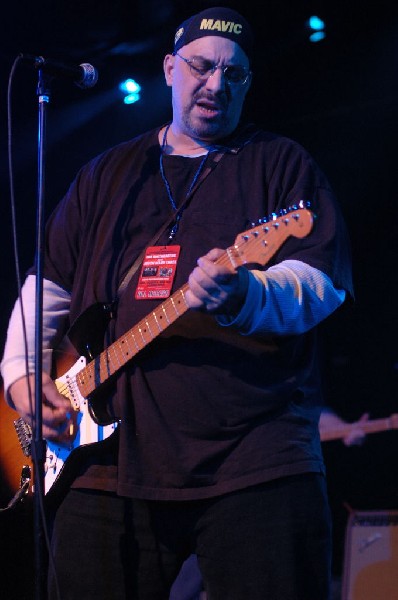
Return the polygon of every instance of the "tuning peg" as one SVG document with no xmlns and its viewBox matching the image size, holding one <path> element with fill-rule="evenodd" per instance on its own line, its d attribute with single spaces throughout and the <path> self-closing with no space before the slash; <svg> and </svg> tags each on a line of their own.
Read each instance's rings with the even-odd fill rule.
<svg viewBox="0 0 398 600">
<path fill-rule="evenodd" d="M 285 215 L 289 215 L 293 212 L 305 208 L 311 208 L 311 201 L 301 200 L 299 202 L 289 206 L 288 208 L 283 208 L 278 211 L 280 212 L 273 212 L 267 217 L 259 218 L 257 222 L 252 222 L 250 226 L 253 228 L 259 225 L 267 223 L 271 221 L 275 221 L 281 217 Z M 292 215 L 292 219 L 293 218 L 297 220 L 300 217 L 297 215 Z M 290 221 L 286 218 L 283 222 L 286 224 Z"/>
</svg>

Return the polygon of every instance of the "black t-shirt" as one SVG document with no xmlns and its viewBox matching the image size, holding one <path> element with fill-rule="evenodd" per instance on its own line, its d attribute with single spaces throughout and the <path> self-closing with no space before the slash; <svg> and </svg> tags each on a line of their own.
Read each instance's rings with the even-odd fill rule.
<svg viewBox="0 0 398 600">
<path fill-rule="evenodd" d="M 244 336 L 232 327 L 220 327 L 213 316 L 188 310 L 118 372 L 113 388 L 108 391 L 112 411 L 121 422 L 118 465 L 83 465 L 75 485 L 117 490 L 120 494 L 139 498 L 173 500 L 205 498 L 286 475 L 310 471 L 323 472 L 324 468 L 317 427 L 320 394 L 316 366 L 316 330 L 296 336 Z M 344 222 L 327 180 L 307 152 L 294 141 L 266 132 L 258 132 L 249 142 L 228 147 L 222 158 L 202 181 L 183 210 L 174 243 L 181 246 L 173 291 L 185 284 L 198 258 L 214 247 L 227 248 L 253 222 L 302 201 L 309 201 L 316 216 L 314 228 L 305 239 L 289 238 L 266 267 L 287 259 L 300 260 L 326 273 L 336 285 L 352 293 L 350 254 Z M 48 221 L 44 275 L 72 293 L 71 322 L 94 302 L 111 302 L 126 271 L 174 211 L 159 167 L 160 150 L 157 129 L 107 151 L 82 168 L 65 197 Z M 107 343 L 116 340 L 158 306 L 158 300 L 136 300 L 134 296 L 139 274 L 139 269 L 120 299 L 115 317 L 106 335 Z M 203 157 L 163 156 L 163 167 L 175 203 L 180 206 Z M 169 227 L 157 243 L 168 244 Z M 211 164 L 213 153 L 205 161 Z"/>
</svg>

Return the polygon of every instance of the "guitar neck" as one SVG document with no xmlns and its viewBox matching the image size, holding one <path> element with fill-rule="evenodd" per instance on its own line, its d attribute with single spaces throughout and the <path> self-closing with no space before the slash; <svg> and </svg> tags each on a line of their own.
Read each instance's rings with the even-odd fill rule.
<svg viewBox="0 0 398 600">
<path fill-rule="evenodd" d="M 76 374 L 76 381 L 82 396 L 87 398 L 113 375 L 186 312 L 189 308 L 184 295 L 188 289 L 188 283 L 186 283 L 129 330 L 108 347 Z M 215 263 L 227 265 L 231 269 L 242 266 L 245 262 L 236 246 L 232 246 L 225 251 Z"/>
<path fill-rule="evenodd" d="M 185 294 L 189 284 L 185 284 L 144 318 L 108 347 L 94 359 L 75 376 L 81 395 L 87 398 L 103 383 L 113 375 L 188 310 L 188 306 L 185 299 Z"/>
<path fill-rule="evenodd" d="M 334 428 L 320 433 L 321 441 L 328 441 L 342 439 L 355 429 L 361 429 L 365 434 L 375 433 L 392 430 L 397 428 L 396 419 L 396 415 L 391 415 L 390 417 L 377 419 L 369 421 L 365 421 L 360 424 L 355 423 L 351 424 L 343 424 Z"/>
</svg>

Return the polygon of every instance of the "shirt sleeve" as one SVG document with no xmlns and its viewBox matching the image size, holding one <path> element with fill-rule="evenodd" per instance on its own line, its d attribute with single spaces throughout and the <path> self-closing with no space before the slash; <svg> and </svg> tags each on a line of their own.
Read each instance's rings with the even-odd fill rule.
<svg viewBox="0 0 398 600">
<path fill-rule="evenodd" d="M 318 324 L 333 312 L 344 302 L 346 295 L 345 290 L 335 288 L 330 278 L 321 271 L 300 261 L 294 260 L 286 260 L 264 271 L 254 270 L 249 271 L 249 283 L 247 296 L 244 304 L 238 315 L 234 317 L 219 316 L 217 320 L 221 326 L 234 326 L 244 335 L 292 335 L 304 333 Z"/>
<path fill-rule="evenodd" d="M 16 301 L 12 311 L 8 326 L 7 335 L 3 356 L 0 368 L 3 379 L 5 397 L 11 384 L 28 373 L 33 373 L 35 364 L 35 312 L 36 300 L 35 296 L 36 282 L 36 275 L 28 275 L 21 289 L 21 296 Z M 52 364 L 52 349 L 61 338 L 65 328 L 69 312 L 70 300 L 70 294 L 61 287 L 48 279 L 43 279 L 43 370 L 50 373 Z M 24 328 L 26 332 L 26 340 L 24 333 Z"/>
</svg>

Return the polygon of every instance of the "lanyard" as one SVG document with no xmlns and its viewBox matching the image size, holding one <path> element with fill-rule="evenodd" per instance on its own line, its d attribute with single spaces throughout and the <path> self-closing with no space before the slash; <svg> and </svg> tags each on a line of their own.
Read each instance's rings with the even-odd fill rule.
<svg viewBox="0 0 398 600">
<path fill-rule="evenodd" d="M 170 123 L 166 129 L 163 139 L 160 160 L 160 169 L 172 207 L 175 211 L 173 214 L 155 235 L 149 243 L 149 246 L 155 245 L 166 230 L 174 221 L 174 225 L 171 230 L 169 240 L 173 239 L 178 227 L 178 222 L 181 217 L 181 213 L 187 204 L 190 197 L 198 187 L 216 166 L 223 156 L 227 149 L 219 146 L 215 146 L 210 149 L 204 157 L 194 177 L 186 196 L 183 201 L 178 212 L 173 198 L 171 192 L 169 184 L 164 174 L 162 156 L 166 140 L 167 132 L 170 126 Z M 117 294 L 117 299 L 126 288 L 132 277 L 142 262 L 145 254 L 145 249 L 136 259 L 124 277 L 119 287 Z M 216 152 L 204 170 L 203 167 L 210 152 Z M 230 149 L 233 153 L 237 153 L 239 147 Z"/>
<path fill-rule="evenodd" d="M 170 230 L 169 241 L 173 239 L 177 232 L 183 210 L 182 206 L 179 211 L 172 194 L 170 185 L 165 174 L 163 161 L 164 149 L 166 144 L 167 134 L 171 124 L 168 124 L 165 130 L 163 137 L 159 162 L 161 176 L 165 186 L 169 200 L 174 211 L 177 211 L 174 224 Z M 217 150 L 215 147 L 210 147 L 206 154 L 203 157 L 196 172 L 195 173 L 185 198 L 187 200 L 196 184 L 202 171 L 208 156 L 209 156 L 210 152 Z M 186 203 L 184 200 L 184 206 Z"/>
</svg>

